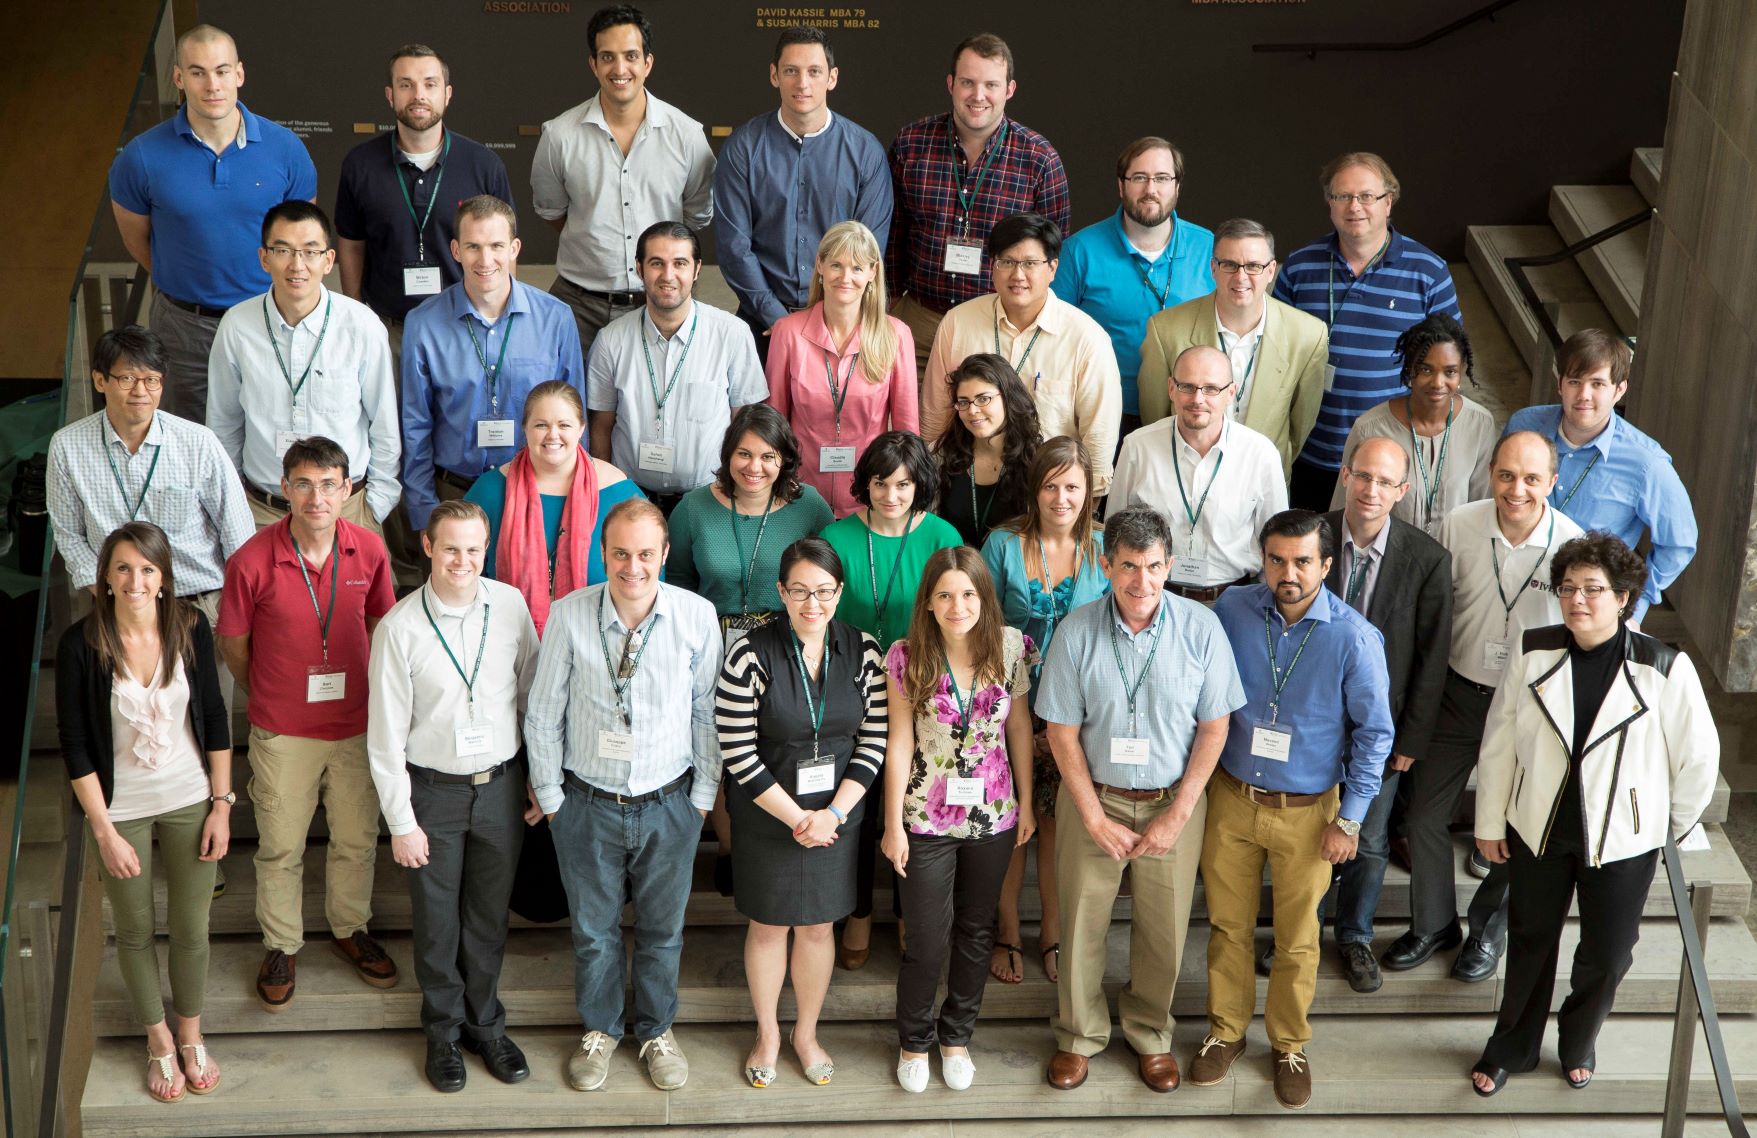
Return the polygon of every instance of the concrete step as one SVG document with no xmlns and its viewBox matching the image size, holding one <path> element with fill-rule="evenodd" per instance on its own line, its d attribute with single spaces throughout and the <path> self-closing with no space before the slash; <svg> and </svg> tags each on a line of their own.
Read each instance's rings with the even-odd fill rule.
<svg viewBox="0 0 1757 1138">
<path fill-rule="evenodd" d="M 1651 226 L 1642 225 L 1609 239 L 1578 255 L 1580 266 L 1625 336 L 1637 336 L 1640 304 Z M 1571 245 L 1652 206 L 1633 185 L 1590 186 L 1563 185 L 1552 187 L 1548 216 L 1564 240 Z"/>
<path fill-rule="evenodd" d="M 916 1120 L 1106 1118 L 1287 1114 L 1274 1100 L 1268 1042 L 1256 1024 L 1247 1036 L 1247 1049 L 1226 1080 L 1207 1089 L 1187 1085 L 1168 1097 L 1143 1087 L 1128 1049 L 1119 1042 L 1093 1059 L 1088 1082 L 1071 1093 L 1049 1088 L 1042 1073 L 1055 1044 L 1043 1021 L 983 1020 L 971 1043 L 978 1081 L 969 1092 L 951 1093 L 939 1080 L 937 1062 L 927 1093 L 908 1095 L 895 1086 L 896 1029 L 889 1023 L 827 1024 L 820 1037 L 838 1064 L 834 1083 L 825 1089 L 806 1083 L 785 1048 L 777 1083 L 758 1094 L 745 1085 L 741 1070 L 753 1037 L 747 1025 L 684 1026 L 677 1039 L 692 1063 L 688 1086 L 676 1092 L 657 1092 L 646 1079 L 631 1039 L 616 1049 L 606 1089 L 584 1096 L 568 1088 L 561 1072 L 579 1037 L 576 1028 L 530 1028 L 516 1033 L 534 1072 L 522 1085 L 502 1086 L 467 1056 L 468 1087 L 442 1099 L 422 1078 L 423 1042 L 419 1032 L 229 1036 L 214 1043 L 224 1074 L 218 1093 L 159 1110 L 144 1100 L 144 1063 L 138 1039 L 102 1039 L 96 1049 L 81 1112 L 87 1138 L 127 1138 L 472 1131 L 503 1128 L 512 1117 L 524 1129 L 775 1123 L 808 1119 L 912 1121 Z M 1309 1052 L 1316 1086 L 1307 1114 L 1352 1115 L 1427 1113 L 1452 1115 L 1657 1113 L 1662 1109 L 1671 1025 L 1664 1017 L 1618 1017 L 1607 1023 L 1597 1043 L 1597 1070 L 1591 1094 L 1574 1093 L 1559 1078 L 1552 1033 L 1545 1046 L 1545 1067 L 1514 1079 L 1493 1101 L 1472 1094 L 1467 1075 L 1493 1025 L 1490 1016 L 1427 1018 L 1342 1017 L 1321 1021 Z M 1731 1016 L 1723 1025 L 1739 1091 L 1748 1100 L 1757 1093 L 1757 1021 Z M 1696 1112 L 1711 1109 L 1714 1092 L 1704 1049 L 1698 1044 L 1688 1105 Z M 1186 1065 L 1206 1028 L 1198 1017 L 1179 1022 L 1172 1049 Z"/>
<path fill-rule="evenodd" d="M 1630 169 L 1631 181 L 1647 202 L 1656 207 L 1660 205 L 1660 193 L 1664 151 L 1662 147 L 1635 148 L 1632 153 Z"/>
<path fill-rule="evenodd" d="M 411 938 L 398 932 L 380 938 L 402 973 L 397 988 L 380 991 L 361 982 L 317 939 L 300 955 L 297 998 L 284 1013 L 266 1014 L 256 1003 L 253 984 L 264 952 L 257 939 L 227 938 L 213 942 L 203 1026 L 210 1039 L 222 1034 L 419 1028 L 420 992 L 413 975 Z M 1452 952 L 1440 953 L 1416 970 L 1386 973 L 1379 992 L 1361 996 L 1347 986 L 1333 942 L 1327 935 L 1312 1012 L 1319 1015 L 1493 1014 L 1500 1004 L 1502 977 L 1470 985 L 1449 978 Z M 510 932 L 499 992 L 513 1027 L 575 1024 L 570 935 L 566 929 L 521 929 Z M 745 931 L 735 927 L 705 927 L 688 930 L 679 969 L 679 1023 L 749 1022 L 752 1017 L 742 958 Z M 1644 922 L 1633 965 L 1618 991 L 1617 1014 L 1669 1013 L 1676 1005 L 1682 947 L 1676 922 L 1660 918 Z M 881 932 L 867 966 L 855 972 L 835 971 L 822 1015 L 827 1021 L 888 1020 L 894 1016 L 898 954 L 893 937 Z M 1717 1005 L 1723 1014 L 1757 1013 L 1757 942 L 1741 920 L 1722 919 L 1711 924 L 1706 953 Z M 995 1018 L 1049 1017 L 1056 1009 L 1056 986 L 1045 977 L 1039 964 L 1037 929 L 1026 926 L 1024 982 L 989 981 L 983 1014 Z M 108 953 L 92 1011 L 96 1032 L 113 1037 L 137 1034 L 112 948 Z M 1198 925 L 1188 939 L 1173 1010 L 1178 1015 L 1202 1015 L 1208 998 L 1207 935 Z M 1113 1000 L 1128 977 L 1128 924 L 1110 930 L 1105 987 Z M 1375 950 L 1381 952 L 1405 930 L 1401 923 L 1385 923 L 1376 929 Z M 1562 942 L 1560 959 L 1570 960 L 1579 930 L 1571 921 Z M 794 1016 L 791 988 L 783 994 L 782 1018 Z M 1272 941 L 1268 929 L 1259 932 L 1260 949 Z M 1267 994 L 1267 979 L 1258 978 L 1259 999 Z M 1558 988 L 1553 1003 L 1559 1007 L 1566 988 Z"/>
<path fill-rule="evenodd" d="M 1503 258 L 1548 255 L 1567 245 L 1553 227 L 1552 226 L 1472 226 L 1467 229 L 1467 257 L 1484 290 L 1533 375 L 1531 403 L 1553 400 L 1554 380 L 1553 352 L 1536 318 L 1518 292 Z M 1581 268 L 1571 261 L 1526 271 L 1540 301 L 1551 314 L 1564 338 L 1585 327 L 1613 327 L 1615 323 Z"/>
</svg>

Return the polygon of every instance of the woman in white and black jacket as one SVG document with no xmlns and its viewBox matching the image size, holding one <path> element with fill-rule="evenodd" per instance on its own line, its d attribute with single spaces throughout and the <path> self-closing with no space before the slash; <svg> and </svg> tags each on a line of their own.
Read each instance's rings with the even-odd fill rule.
<svg viewBox="0 0 1757 1138">
<path fill-rule="evenodd" d="M 1577 1090 L 1591 1082 L 1596 1038 L 1628 968 L 1660 847 L 1692 828 L 1712 797 L 1720 743 L 1695 668 L 1683 653 L 1623 624 L 1647 576 L 1643 560 L 1614 536 L 1595 531 L 1566 542 L 1552 557 L 1550 584 L 1560 601 L 1564 624 L 1528 631 L 1491 704 L 1477 768 L 1476 837 L 1478 847 L 1491 862 L 1508 861 L 1511 902 L 1507 977 L 1496 1027 L 1473 1071 L 1474 1090 L 1485 1097 L 1498 1091 L 1511 1073 L 1535 1069 L 1555 981 L 1561 934 L 1574 894 L 1578 891 L 1581 929 L 1573 963 L 1571 991 L 1558 1013 L 1558 1046 L 1565 1079 Z"/>
</svg>

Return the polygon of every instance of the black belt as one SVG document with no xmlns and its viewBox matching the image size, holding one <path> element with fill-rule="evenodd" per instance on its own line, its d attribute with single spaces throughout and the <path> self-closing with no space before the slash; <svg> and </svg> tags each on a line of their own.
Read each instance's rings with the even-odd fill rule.
<svg viewBox="0 0 1757 1138">
<path fill-rule="evenodd" d="M 434 469 L 436 481 L 453 487 L 464 493 L 468 493 L 479 476 L 464 476 L 445 468 L 436 466 Z"/>
<path fill-rule="evenodd" d="M 272 509 L 290 512 L 291 506 L 287 499 L 262 490 L 247 481 L 245 485 L 247 496 Z M 353 483 L 349 498 L 360 493 L 365 489 L 366 481 L 362 479 Z"/>
<path fill-rule="evenodd" d="M 580 294 L 604 301 L 615 307 L 639 307 L 645 304 L 644 290 L 600 291 L 586 288 L 562 276 L 560 279 L 564 284 Z"/>
<path fill-rule="evenodd" d="M 683 774 L 656 790 L 637 795 L 630 795 L 605 790 L 588 783 L 570 771 L 564 772 L 564 782 L 590 797 L 614 801 L 619 805 L 636 805 L 660 799 L 676 790 L 683 788 L 689 783 L 693 772 L 686 770 Z"/>
<path fill-rule="evenodd" d="M 1467 678 L 1449 667 L 1448 675 L 1475 692 L 1487 696 L 1493 696 L 1496 690 L 1494 686 L 1480 684 Z"/>
<path fill-rule="evenodd" d="M 684 497 L 684 492 L 659 492 L 643 489 L 643 493 L 650 502 L 657 507 L 668 517 Z"/>
<path fill-rule="evenodd" d="M 222 318 L 229 309 L 211 307 L 181 300 L 170 296 L 161 292 L 160 295 L 165 301 L 173 306 L 201 317 L 215 319 Z"/>
<path fill-rule="evenodd" d="M 508 772 L 517 760 L 517 755 L 491 768 L 471 774 L 456 774 L 443 772 L 413 764 L 406 764 L 409 771 L 435 783 L 478 786 L 492 782 Z"/>
</svg>

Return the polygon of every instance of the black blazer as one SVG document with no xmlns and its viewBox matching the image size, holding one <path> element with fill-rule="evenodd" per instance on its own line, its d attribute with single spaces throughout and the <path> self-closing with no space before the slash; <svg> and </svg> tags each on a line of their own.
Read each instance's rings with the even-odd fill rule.
<svg viewBox="0 0 1757 1138">
<path fill-rule="evenodd" d="M 1389 532 L 1384 559 L 1379 568 L 1367 617 L 1383 636 L 1389 680 L 1391 710 L 1395 726 L 1394 752 L 1419 760 L 1426 756 L 1436 721 L 1448 665 L 1452 615 L 1451 557 L 1448 551 L 1419 528 L 1388 515 Z M 1325 515 L 1336 535 L 1338 550 L 1326 583 L 1339 596 L 1344 596 L 1343 511 L 1333 511 Z"/>
<path fill-rule="evenodd" d="M 112 673 L 98 663 L 95 651 L 85 638 L 89 615 L 66 630 L 60 639 L 55 664 L 58 731 L 65 766 L 71 780 L 96 772 L 106 805 L 111 803 L 115 757 L 111 723 Z M 198 751 L 205 766 L 208 751 L 231 748 L 230 726 L 218 678 L 214 640 L 205 615 L 196 610 L 191 631 L 191 650 L 184 662 L 190 689 L 189 712 Z"/>
</svg>

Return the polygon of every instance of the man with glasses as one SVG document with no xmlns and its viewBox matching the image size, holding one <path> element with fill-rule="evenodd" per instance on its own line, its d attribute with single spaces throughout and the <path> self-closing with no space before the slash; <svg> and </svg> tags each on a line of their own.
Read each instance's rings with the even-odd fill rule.
<svg viewBox="0 0 1757 1138">
<path fill-rule="evenodd" d="M 1150 317 L 1215 288 L 1210 269 L 1215 237 L 1207 229 L 1179 217 L 1176 208 L 1185 170 L 1182 152 L 1165 138 L 1148 135 L 1129 144 L 1117 160 L 1117 184 L 1121 205 L 1114 214 L 1069 236 L 1064 244 L 1062 264 L 1052 285 L 1057 296 L 1092 316 L 1109 333 L 1120 371 L 1123 400 L 1122 435 L 1126 435 L 1145 423 L 1137 380 L 1141 345 Z M 1159 375 L 1148 379 L 1156 406 Z"/>
<path fill-rule="evenodd" d="M 1137 431 L 1124 440 L 1111 492 L 1118 509 L 1139 503 L 1161 511 L 1172 523 L 1171 566 L 1166 588 L 1190 600 L 1210 606 L 1230 585 L 1250 583 L 1262 566 L 1257 536 L 1263 524 L 1287 506 L 1279 453 L 1267 438 L 1226 414 L 1236 388 L 1226 354 L 1211 346 L 1198 345 L 1185 349 L 1175 360 L 1169 385 L 1175 414 Z"/>
<path fill-rule="evenodd" d="M 1190 300 L 1152 316 L 1139 343 L 1142 420 L 1155 423 L 1171 412 L 1157 379 L 1186 348 L 1200 343 L 1216 347 L 1228 356 L 1235 387 L 1228 414 L 1269 438 L 1281 453 L 1284 478 L 1316 420 L 1324 392 L 1328 341 L 1323 322 L 1269 295 L 1277 276 L 1274 236 L 1260 222 L 1234 217 L 1216 228 L 1212 264 L 1217 284 L 1212 293 Z"/>
<path fill-rule="evenodd" d="M 1334 232 L 1291 253 L 1275 283 L 1275 297 L 1322 320 L 1328 328 L 1328 369 L 1320 412 L 1291 469 L 1290 498 L 1296 506 L 1321 510 L 1328 508 L 1350 428 L 1361 413 L 1404 391 L 1401 366 L 1394 349 L 1399 334 L 1437 312 L 1461 320 L 1454 284 L 1442 257 L 1393 228 L 1389 217 L 1400 196 L 1400 184 L 1384 159 L 1369 152 L 1352 152 L 1330 161 L 1319 175 Z"/>
<path fill-rule="evenodd" d="M 185 101 L 172 116 L 126 143 L 109 170 L 109 190 L 118 231 L 130 257 L 150 274 L 155 289 L 149 321 L 165 345 L 167 364 L 177 382 L 169 410 L 198 424 L 206 417 L 209 355 L 219 322 L 227 310 L 263 290 L 270 282 L 254 253 L 263 212 L 284 200 L 316 200 L 317 173 L 304 143 L 291 131 L 248 110 L 237 98 L 246 76 L 232 36 L 206 23 L 185 32 L 177 39 L 172 79 Z"/>
<path fill-rule="evenodd" d="M 607 582 L 578 590 L 554 603 L 545 630 L 525 721 L 531 785 L 539 808 L 550 821 L 572 920 L 576 1006 L 586 1032 L 566 1065 L 566 1079 L 576 1091 L 601 1090 L 625 1025 L 624 942 L 620 918 L 626 899 L 633 904 L 633 1018 L 640 1059 L 659 1090 L 677 1090 L 688 1078 L 688 1065 L 673 1036 L 683 926 L 701 825 L 716 797 L 723 766 L 713 706 L 723 650 L 718 620 L 710 602 L 659 579 L 669 550 L 666 522 L 656 505 L 630 498 L 612 507 L 600 530 Z"/>
<path fill-rule="evenodd" d="M 1085 442 L 1093 463 L 1093 495 L 1102 497 L 1109 487 L 1120 427 L 1122 392 L 1116 358 L 1108 334 L 1091 316 L 1056 296 L 1050 287 L 1057 274 L 1062 245 L 1061 229 L 1054 221 L 1038 213 L 1019 213 L 1003 219 L 990 230 L 987 243 L 994 292 L 965 302 L 947 312 L 934 337 L 921 394 L 920 418 L 923 438 L 937 440 L 951 416 L 951 388 L 945 378 L 973 353 L 1001 354 L 1016 371 L 1036 403 L 1043 438 L 1069 435 Z"/>
<path fill-rule="evenodd" d="M 327 214 L 310 202 L 294 201 L 273 206 L 262 219 L 260 261 L 273 280 L 269 291 L 232 307 L 220 322 L 209 363 L 208 421 L 242 476 L 255 523 L 263 527 L 286 516 L 292 504 L 280 494 L 283 455 L 297 439 L 320 436 L 334 440 L 347 455 L 349 469 L 358 472 L 341 507 L 342 517 L 376 532 L 399 498 L 398 465 L 401 449 L 386 326 L 363 303 L 327 291 L 321 282 L 334 264 L 335 233 Z"/>
</svg>

